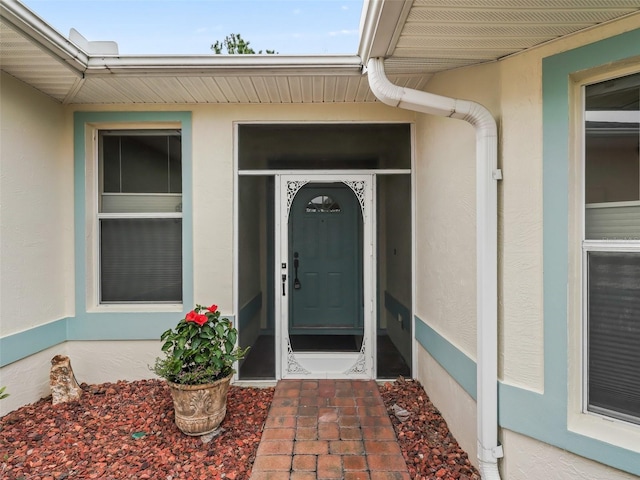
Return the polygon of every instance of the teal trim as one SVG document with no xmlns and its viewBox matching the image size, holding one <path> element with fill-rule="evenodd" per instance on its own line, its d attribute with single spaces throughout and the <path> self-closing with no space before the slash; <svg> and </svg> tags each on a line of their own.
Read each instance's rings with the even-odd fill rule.
<svg viewBox="0 0 640 480">
<path fill-rule="evenodd" d="M 566 423 L 559 423 L 559 415 L 554 401 L 549 396 L 498 382 L 499 404 L 499 422 L 502 427 L 536 439 L 548 444 L 634 474 L 640 474 L 640 468 L 637 464 L 637 454 L 591 438 L 566 430 Z M 416 339 L 427 351 L 470 396 L 476 400 L 476 363 L 416 316 Z M 561 408 L 566 411 L 566 404 Z"/>
<path fill-rule="evenodd" d="M 191 112 L 180 112 L 165 111 L 161 112 L 74 112 L 74 166 L 75 208 L 75 296 L 76 316 L 68 321 L 68 340 L 78 340 L 158 339 L 160 333 L 173 325 L 193 307 L 193 280 L 192 157 L 192 123 Z M 182 166 L 183 188 L 182 200 L 183 210 L 183 311 L 155 313 L 145 312 L 88 312 L 86 302 L 86 287 L 87 283 L 86 266 L 86 192 L 85 187 L 86 177 L 85 141 L 87 124 L 114 123 L 136 123 L 180 122 L 182 132 Z"/>
<path fill-rule="evenodd" d="M 411 310 L 387 291 L 384 291 L 384 304 L 385 308 L 389 311 L 394 318 L 401 318 L 402 329 L 411 332 Z"/>
<path fill-rule="evenodd" d="M 67 340 L 72 341 L 101 340 L 159 340 L 161 335 L 165 330 L 175 327 L 179 320 L 183 318 L 186 312 L 162 313 L 144 312 L 140 313 L 104 313 L 88 315 L 83 318 L 73 318 L 68 320 L 68 335 Z M 234 322 L 236 316 L 228 315 L 222 315 L 227 318 Z"/>
<path fill-rule="evenodd" d="M 416 339 L 425 349 L 475 401 L 477 397 L 477 370 L 476 363 L 461 351 L 454 346 L 448 341 L 418 317 L 416 315 L 415 319 Z"/>
<path fill-rule="evenodd" d="M 589 69 L 640 56 L 640 29 L 638 29 L 543 59 L 543 239 L 544 257 L 543 261 L 544 329 L 544 395 L 505 385 L 499 385 L 500 419 L 501 426 L 588 458 L 634 474 L 640 474 L 640 467 L 636 453 L 569 431 L 567 425 L 568 394 L 567 390 L 568 370 L 568 354 L 567 291 L 569 253 L 568 249 L 569 181 L 570 86 L 572 74 Z"/>
<path fill-rule="evenodd" d="M 100 340 L 159 340 L 162 333 L 169 328 L 173 328 L 183 315 L 182 313 L 158 313 L 138 313 L 135 323 L 127 316 L 111 313 L 98 315 L 81 320 L 77 318 L 65 318 L 32 328 L 28 330 L 0 338 L 0 368 L 67 341 Z M 229 315 L 223 315 L 234 323 L 236 316 Z"/>
<path fill-rule="evenodd" d="M 251 321 L 254 317 L 262 308 L 262 292 L 260 292 L 252 298 L 247 304 L 241 308 L 238 316 L 239 322 L 239 329 L 241 330 L 245 328 Z"/>
<path fill-rule="evenodd" d="M 0 368 L 32 355 L 66 341 L 67 329 L 67 318 L 63 318 L 58 320 L 32 328 L 28 330 L 5 336 L 0 338 Z"/>
</svg>

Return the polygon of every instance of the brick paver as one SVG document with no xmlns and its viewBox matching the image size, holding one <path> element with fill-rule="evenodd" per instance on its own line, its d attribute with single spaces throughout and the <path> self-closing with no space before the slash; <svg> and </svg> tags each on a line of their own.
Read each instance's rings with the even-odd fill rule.
<svg viewBox="0 0 640 480">
<path fill-rule="evenodd" d="M 288 479 L 349 479 L 356 480 L 391 479 L 410 480 L 406 464 L 396 440 L 395 434 L 377 387 L 374 381 L 345 380 L 281 380 L 277 385 L 251 475 L 251 480 L 278 479 L 288 475 Z"/>
</svg>

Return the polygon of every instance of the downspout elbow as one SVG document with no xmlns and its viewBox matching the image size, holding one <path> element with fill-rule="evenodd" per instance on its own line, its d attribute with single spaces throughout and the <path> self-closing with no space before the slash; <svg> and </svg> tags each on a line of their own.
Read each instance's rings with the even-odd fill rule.
<svg viewBox="0 0 640 480">
<path fill-rule="evenodd" d="M 497 130 L 495 120 L 489 111 L 483 106 L 475 102 L 452 98 L 398 86 L 390 82 L 386 76 L 384 69 L 384 60 L 380 58 L 372 58 L 368 61 L 367 68 L 370 88 L 378 100 L 388 105 L 418 112 L 439 116 L 460 119 L 472 124 L 477 130 L 477 136 L 497 137 Z"/>
<path fill-rule="evenodd" d="M 499 472 L 497 463 L 491 462 L 487 462 L 480 460 L 479 463 L 479 469 L 481 476 L 482 480 L 502 480 Z"/>
<path fill-rule="evenodd" d="M 393 84 L 389 81 L 384 72 L 384 67 L 383 60 L 378 58 L 371 58 L 367 65 L 367 70 L 369 85 L 372 91 L 378 100 L 387 105 L 394 107 L 398 107 L 405 93 L 403 88 Z"/>
</svg>

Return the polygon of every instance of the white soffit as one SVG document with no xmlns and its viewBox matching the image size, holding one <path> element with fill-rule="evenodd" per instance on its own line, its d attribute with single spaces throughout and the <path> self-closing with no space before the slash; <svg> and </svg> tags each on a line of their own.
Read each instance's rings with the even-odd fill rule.
<svg viewBox="0 0 640 480">
<path fill-rule="evenodd" d="M 272 76 L 268 75 L 236 76 L 130 76 L 88 77 L 81 88 L 74 97 L 72 103 L 83 104 L 110 103 L 124 103 L 191 104 L 196 103 L 233 104 L 345 103 L 370 102 L 377 101 L 369 88 L 367 78 L 360 74 L 347 76 L 324 76 L 320 75 L 306 76 Z M 420 90 L 425 87 L 428 78 L 411 76 L 395 76 L 396 84 Z"/>
<path fill-rule="evenodd" d="M 67 96 L 77 85 L 81 79 L 80 75 L 62 63 L 52 55 L 8 26 L 2 21 L 0 25 L 0 66 L 3 71 L 15 77 L 59 101 L 63 103 Z"/>
<path fill-rule="evenodd" d="M 575 32 L 640 11 L 640 0 L 414 0 L 397 35 L 388 39 L 390 53 L 385 64 L 388 73 L 408 72 L 419 73 L 432 73 L 464 66 L 496 60 Z"/>
<path fill-rule="evenodd" d="M 17 0 L 0 0 L 0 69 L 64 104 L 179 103 L 233 103 L 258 104 L 376 102 L 361 69 L 370 56 L 384 56 L 386 69 L 391 82 L 422 91 L 433 73 L 463 66 L 496 60 L 554 39 L 640 10 L 640 0 L 372 0 L 365 3 L 359 55 L 319 56 L 246 55 L 160 56 L 128 56 L 88 52 L 53 29 L 43 20 Z"/>
</svg>

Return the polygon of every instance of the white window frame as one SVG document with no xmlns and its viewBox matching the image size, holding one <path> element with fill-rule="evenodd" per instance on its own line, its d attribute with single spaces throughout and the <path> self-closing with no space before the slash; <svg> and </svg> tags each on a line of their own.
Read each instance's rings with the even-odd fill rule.
<svg viewBox="0 0 640 480">
<path fill-rule="evenodd" d="M 587 410 L 588 394 L 587 388 L 588 372 L 587 288 L 587 256 L 590 251 L 640 252 L 640 240 L 605 241 L 585 239 L 586 174 L 585 176 L 585 86 L 640 72 L 637 65 L 617 67 L 609 65 L 608 70 L 596 69 L 571 76 L 570 95 L 572 104 L 569 155 L 572 160 L 570 164 L 569 207 L 569 291 L 568 314 L 569 321 L 568 352 L 569 357 L 567 422 L 569 430 L 623 448 L 640 453 L 640 425 Z"/>
<path fill-rule="evenodd" d="M 86 264 L 87 268 L 86 283 L 86 303 L 88 312 L 183 312 L 183 302 L 135 303 L 100 303 L 100 220 L 104 219 L 149 218 L 183 218 L 183 212 L 141 213 L 101 213 L 99 209 L 101 189 L 100 184 L 100 165 L 99 132 L 105 130 L 143 131 L 166 130 L 170 129 L 183 131 L 180 122 L 127 123 L 121 122 L 110 122 L 108 123 L 93 123 L 87 126 L 85 133 L 86 157 L 85 165 L 86 169 L 85 181 L 86 195 L 86 229 L 87 241 Z M 182 296 L 184 300 L 184 283 Z"/>
</svg>

